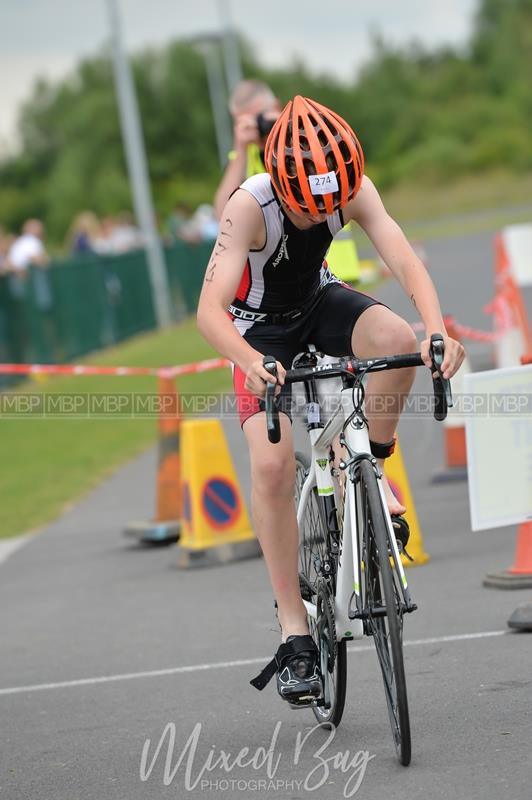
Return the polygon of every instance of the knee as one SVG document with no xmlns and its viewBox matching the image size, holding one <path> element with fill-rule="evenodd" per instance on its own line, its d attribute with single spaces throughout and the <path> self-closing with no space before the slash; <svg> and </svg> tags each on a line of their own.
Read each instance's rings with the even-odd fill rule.
<svg viewBox="0 0 532 800">
<path fill-rule="evenodd" d="M 398 318 L 376 330 L 373 339 L 373 347 L 376 354 L 381 355 L 388 355 L 412 353 L 418 351 L 418 344 L 416 336 L 410 325 L 404 320 Z"/>
<path fill-rule="evenodd" d="M 266 452 L 253 460 L 252 469 L 253 491 L 273 499 L 277 498 L 282 499 L 293 496 L 295 477 L 295 457 L 283 457 L 277 454 Z"/>
<path fill-rule="evenodd" d="M 398 330 L 394 336 L 394 341 L 397 348 L 397 353 L 410 353 L 417 352 L 419 348 L 418 345 L 417 338 L 411 326 L 406 322 L 402 320 Z"/>
</svg>

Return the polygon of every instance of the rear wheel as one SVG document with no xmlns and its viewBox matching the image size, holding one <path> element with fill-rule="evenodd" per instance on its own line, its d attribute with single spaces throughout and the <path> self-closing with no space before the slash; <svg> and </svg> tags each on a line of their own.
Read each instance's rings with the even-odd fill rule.
<svg viewBox="0 0 532 800">
<path fill-rule="evenodd" d="M 400 763 L 407 766 L 411 759 L 411 744 L 409 715 L 403 655 L 403 601 L 397 580 L 391 569 L 389 551 L 388 532 L 375 472 L 373 466 L 367 459 L 360 463 L 360 494 L 363 525 L 362 539 L 363 581 L 364 593 L 363 604 L 368 613 L 365 622 L 367 633 L 373 637 L 384 683 L 386 699 L 395 747 Z"/>
<path fill-rule="evenodd" d="M 334 597 L 332 593 L 330 578 L 326 578 L 323 569 L 324 563 L 332 561 L 328 552 L 328 535 L 324 512 L 320 505 L 320 500 L 315 486 L 307 497 L 299 531 L 299 573 L 302 598 L 316 605 L 318 610 L 317 620 L 309 615 L 308 619 L 310 632 L 319 647 L 322 673 L 324 680 L 324 696 L 327 706 L 311 706 L 317 720 L 327 728 L 338 725 L 341 720 L 345 704 L 347 667 L 346 640 L 337 642 L 334 618 Z M 301 453 L 296 453 L 296 477 L 295 494 L 296 508 L 299 507 L 302 488 L 310 469 L 309 459 Z"/>
</svg>

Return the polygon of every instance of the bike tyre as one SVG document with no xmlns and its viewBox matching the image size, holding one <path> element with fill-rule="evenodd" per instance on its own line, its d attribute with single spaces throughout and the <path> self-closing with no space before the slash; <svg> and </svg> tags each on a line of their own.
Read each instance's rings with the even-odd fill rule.
<svg viewBox="0 0 532 800">
<path fill-rule="evenodd" d="M 299 563 L 300 581 L 303 585 L 312 587 L 314 594 L 312 601 L 316 603 L 316 592 L 319 575 L 316 571 L 314 559 L 323 560 L 327 549 L 327 530 L 316 486 L 308 497 L 299 533 Z M 347 650 L 346 639 L 336 643 L 336 653 L 333 669 L 329 674 L 332 680 L 334 689 L 329 710 L 319 706 L 312 706 L 315 718 L 326 730 L 339 726 L 345 708 L 347 673 Z M 310 459 L 299 451 L 296 455 L 296 478 L 295 493 L 296 509 L 298 505 L 302 486 L 310 470 Z M 308 620 L 311 635 L 317 641 L 317 621 L 309 616 Z"/>
<path fill-rule="evenodd" d="M 398 759 L 406 767 L 411 761 L 411 738 L 406 681 L 404 666 L 402 636 L 402 611 L 400 599 L 395 591 L 389 552 L 388 530 L 374 467 L 369 460 L 363 460 L 360 465 L 361 496 L 367 499 L 367 508 L 363 510 L 364 525 L 363 538 L 363 553 L 371 552 L 364 569 L 365 600 L 369 602 L 368 626 L 372 633 L 382 674 L 391 727 Z M 380 604 L 385 604 L 386 616 L 373 616 L 370 608 L 376 608 Z"/>
</svg>

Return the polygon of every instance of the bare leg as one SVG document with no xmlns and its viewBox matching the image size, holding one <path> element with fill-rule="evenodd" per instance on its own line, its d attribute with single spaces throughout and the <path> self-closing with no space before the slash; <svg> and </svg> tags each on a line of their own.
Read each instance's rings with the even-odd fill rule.
<svg viewBox="0 0 532 800">
<path fill-rule="evenodd" d="M 278 616 L 282 631 L 283 642 L 291 634 L 303 635 L 308 633 L 307 613 L 301 598 L 298 574 L 298 532 L 294 499 L 295 463 L 291 424 L 285 414 L 280 413 L 281 431 L 281 442 L 273 445 L 267 440 L 265 413 L 260 413 L 248 418 L 243 427 L 250 450 L 252 481 L 252 512 L 256 534 L 260 542 L 268 570 L 273 591 L 278 607 Z"/>
<path fill-rule="evenodd" d="M 415 375 L 415 368 L 372 373 L 369 377 L 366 389 L 366 414 L 368 418 L 370 438 L 376 442 L 382 443 L 390 441 L 394 436 L 403 406 L 412 386 Z M 358 319 L 353 330 L 352 341 L 353 352 L 361 358 L 416 352 L 418 348 L 416 336 L 407 322 L 384 306 L 376 305 L 365 310 Z M 383 482 L 390 512 L 398 514 L 403 513 L 407 509 L 398 502 L 384 477 Z M 379 459 L 381 469 L 385 460 Z"/>
</svg>

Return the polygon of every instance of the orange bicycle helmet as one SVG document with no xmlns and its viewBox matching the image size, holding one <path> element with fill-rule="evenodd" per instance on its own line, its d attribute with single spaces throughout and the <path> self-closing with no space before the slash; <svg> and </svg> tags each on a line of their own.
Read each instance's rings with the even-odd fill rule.
<svg viewBox="0 0 532 800">
<path fill-rule="evenodd" d="M 286 105 L 268 137 L 265 150 L 265 163 L 278 196 L 291 211 L 310 215 L 331 214 L 351 200 L 359 190 L 364 170 L 364 158 L 362 149 L 351 127 L 336 113 L 315 101 L 298 95 Z"/>
</svg>

